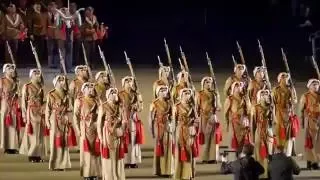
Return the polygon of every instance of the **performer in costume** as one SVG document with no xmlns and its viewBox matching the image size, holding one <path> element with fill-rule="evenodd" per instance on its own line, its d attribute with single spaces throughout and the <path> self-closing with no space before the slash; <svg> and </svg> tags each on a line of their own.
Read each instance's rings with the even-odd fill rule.
<svg viewBox="0 0 320 180">
<path fill-rule="evenodd" d="M 18 40 L 22 38 L 21 36 L 22 34 L 25 30 L 24 23 L 21 17 L 16 11 L 16 6 L 13 4 L 9 4 L 8 8 L 7 9 L 7 13 L 4 18 L 3 23 L 4 36 L 6 40 L 10 46 L 14 59 L 17 59 L 18 41 Z M 5 45 L 6 49 L 6 54 L 5 52 L 6 58 L 6 62 L 11 62 L 11 58 L 9 54 L 8 47 L 6 46 Z"/>
<path fill-rule="evenodd" d="M 125 157 L 125 161 L 126 167 L 134 168 L 138 167 L 137 163 L 141 163 L 141 146 L 144 136 L 142 129 L 142 123 L 138 116 L 138 112 L 142 112 L 143 106 L 142 96 L 137 91 L 137 85 L 134 77 L 130 76 L 127 76 L 122 79 L 122 86 L 123 90 L 119 92 L 120 101 L 122 110 L 124 114 L 124 120 L 129 122 L 128 123 L 125 130 L 125 146 L 127 146 L 128 150 Z"/>
<path fill-rule="evenodd" d="M 246 70 L 246 66 L 242 64 L 237 64 L 234 68 L 234 74 L 227 79 L 225 83 L 224 90 L 224 92 L 225 96 L 229 96 L 231 93 L 231 87 L 234 82 L 239 81 L 237 82 L 242 82 L 243 84 L 244 89 L 245 93 L 246 93 L 249 82 L 248 83 L 249 79 L 247 77 L 246 79 L 244 74 Z"/>
<path fill-rule="evenodd" d="M 248 93 L 250 100 L 251 104 L 253 105 L 257 104 L 257 94 L 259 90 L 265 89 L 267 88 L 266 85 L 264 78 L 265 74 L 264 72 L 264 68 L 261 66 L 256 66 L 253 71 L 254 79 L 250 81 L 249 85 L 248 86 Z"/>
<path fill-rule="evenodd" d="M 179 72 L 177 75 L 177 84 L 173 87 L 172 91 L 171 95 L 172 93 L 173 102 L 176 103 L 179 101 L 179 93 L 181 89 L 185 88 L 189 88 L 191 85 L 189 79 L 189 74 L 188 72 L 183 70 L 184 71 Z"/>
<path fill-rule="evenodd" d="M 125 178 L 124 162 L 125 150 L 124 127 L 127 122 L 124 122 L 122 119 L 123 114 L 119 103 L 118 94 L 118 90 L 115 88 L 111 88 L 106 91 L 106 97 L 107 101 L 100 105 L 99 109 L 98 118 L 98 133 L 102 148 L 102 158 L 102 180 L 124 180 Z"/>
<path fill-rule="evenodd" d="M 99 71 L 95 76 L 96 84 L 95 89 L 97 94 L 97 98 L 103 102 L 106 101 L 106 97 L 105 95 L 106 91 L 111 87 L 110 81 L 111 82 L 110 78 L 110 74 L 107 73 L 107 71 Z"/>
<path fill-rule="evenodd" d="M 194 105 L 192 102 L 193 93 L 192 89 L 188 88 L 184 88 L 180 90 L 179 103 L 176 104 L 173 109 L 173 118 L 175 122 L 176 126 L 176 135 L 175 140 L 176 142 L 174 158 L 175 156 L 175 162 L 174 179 L 195 179 L 195 168 L 196 162 L 195 157 L 198 153 L 198 149 L 196 146 L 196 127 L 198 127 L 199 123 L 197 119 Z"/>
<path fill-rule="evenodd" d="M 284 72 L 280 72 L 277 78 L 278 82 L 277 86 L 273 88 L 272 92 L 272 96 L 275 107 L 275 117 L 276 115 L 275 121 L 276 125 L 275 126 L 275 132 L 277 139 L 277 143 L 280 145 L 284 146 L 286 151 L 287 156 L 291 156 L 294 149 L 293 143 L 294 139 L 292 132 L 293 124 L 290 117 L 291 116 L 293 115 L 293 105 L 297 103 L 297 100 L 292 97 L 292 92 L 293 90 L 288 86 L 289 84 L 289 79 L 291 78 L 289 74 Z"/>
<path fill-rule="evenodd" d="M 1 78 L 0 83 L 1 102 L 0 125 L 0 149 L 3 149 L 7 153 L 18 153 L 20 137 L 20 132 L 25 125 L 22 118 L 21 111 L 19 103 L 19 82 L 17 78 L 16 67 L 14 64 L 3 64 L 3 70 L 4 76 Z"/>
<path fill-rule="evenodd" d="M 75 79 L 74 79 L 70 82 L 69 89 L 69 93 L 71 104 L 72 107 L 74 104 L 75 99 L 76 99 L 82 96 L 81 88 L 84 83 L 87 82 L 88 82 L 89 76 L 88 69 L 86 65 L 78 65 L 77 67 L 76 65 L 74 72 L 75 70 Z"/>
<path fill-rule="evenodd" d="M 77 4 L 73 2 L 74 3 L 70 3 L 70 15 L 74 17 L 75 17 L 71 22 L 72 27 L 73 31 L 73 57 L 74 61 L 73 64 L 81 64 L 85 62 L 79 60 L 83 58 L 80 58 L 81 44 L 81 33 L 80 29 L 82 25 L 82 21 L 81 16 L 78 12 L 77 14 Z"/>
<path fill-rule="evenodd" d="M 300 108 L 302 123 L 302 128 L 306 127 L 305 126 L 305 120 L 307 123 L 305 138 L 305 155 L 307 162 L 307 169 L 319 169 L 320 153 L 320 137 L 319 139 L 320 124 L 319 120 L 320 116 L 320 95 L 318 94 L 319 90 L 320 82 L 318 79 L 309 79 L 307 85 L 308 91 L 301 96 L 300 103 Z"/>
<path fill-rule="evenodd" d="M 170 99 L 168 86 L 162 85 L 158 85 L 156 91 L 156 99 L 151 103 L 150 108 L 150 113 L 149 122 L 152 135 L 155 140 L 154 152 L 153 165 L 153 173 L 158 176 L 167 177 L 173 175 L 174 169 L 174 154 L 173 150 L 174 142 L 174 122 L 171 120 L 172 116 L 172 105 Z"/>
<path fill-rule="evenodd" d="M 225 119 L 227 123 L 227 133 L 229 130 L 229 125 L 230 121 L 231 121 L 233 132 L 231 147 L 241 153 L 243 145 L 252 142 L 250 129 L 249 115 L 250 111 L 250 104 L 248 99 L 244 92 L 244 86 L 242 82 L 234 82 L 231 86 L 230 95 L 226 98 L 224 106 L 224 113 Z"/>
<path fill-rule="evenodd" d="M 169 66 L 160 66 L 158 72 L 159 70 L 159 79 L 154 82 L 153 85 L 153 98 L 155 99 L 157 98 L 157 94 L 156 89 L 157 91 L 158 86 L 163 86 L 161 85 L 167 86 L 169 87 L 169 91 L 170 89 L 171 91 L 173 84 L 170 84 L 169 78 L 171 74 L 170 75 L 171 71 L 171 70 Z"/>
<path fill-rule="evenodd" d="M 268 177 L 268 157 L 273 154 L 273 142 L 274 142 L 272 129 L 273 119 L 274 118 L 273 113 L 273 109 L 271 99 L 271 94 L 269 90 L 259 90 L 257 93 L 256 104 L 252 107 L 251 112 L 251 118 L 250 120 L 256 124 L 255 137 L 254 141 L 255 149 L 255 160 L 256 160 L 263 166 L 265 170 L 264 173 L 259 177 L 267 179 Z"/>
<path fill-rule="evenodd" d="M 65 76 L 57 75 L 53 81 L 54 89 L 49 92 L 47 96 L 45 114 L 45 119 L 47 127 L 49 127 L 50 131 L 50 151 L 49 166 L 49 170 L 65 170 L 71 168 L 71 163 L 70 159 L 69 148 L 76 146 L 76 139 L 74 130 L 72 126 L 72 121 L 69 117 L 69 98 L 67 92 L 67 87 L 66 80 Z"/>
<path fill-rule="evenodd" d="M 20 154 L 28 155 L 29 161 L 34 162 L 39 162 L 43 160 L 40 158 L 45 156 L 45 145 L 44 138 L 46 129 L 44 119 L 44 97 L 43 86 L 44 84 L 42 75 L 40 69 L 31 69 L 29 75 L 31 81 L 23 86 L 22 91 L 22 97 L 21 101 L 22 113 L 24 121 L 27 127 L 25 131 L 20 149 Z"/>
<path fill-rule="evenodd" d="M 96 98 L 95 88 L 94 90 L 95 84 L 86 82 L 82 86 L 81 90 L 84 96 L 79 97 L 75 100 L 73 121 L 75 125 L 78 136 L 80 136 L 79 140 L 80 148 L 80 176 L 84 177 L 84 179 L 90 179 L 97 178 L 101 176 L 100 141 L 98 137 L 97 126 L 98 111 L 99 103 Z"/>
<path fill-rule="evenodd" d="M 203 163 L 217 163 L 219 155 L 219 144 L 222 140 L 221 127 L 220 123 L 218 121 L 216 113 L 218 107 L 217 100 L 217 95 L 213 89 L 213 81 L 212 77 L 207 76 L 202 79 L 201 84 L 201 90 L 197 93 L 196 100 L 196 109 L 200 117 L 200 132 L 199 136 L 200 144 L 204 145 L 202 151 L 202 155 L 201 159 Z"/>
</svg>

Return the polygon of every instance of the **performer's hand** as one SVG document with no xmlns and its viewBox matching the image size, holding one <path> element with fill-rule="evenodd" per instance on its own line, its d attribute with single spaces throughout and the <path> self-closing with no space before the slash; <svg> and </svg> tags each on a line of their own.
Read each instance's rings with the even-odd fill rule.
<svg viewBox="0 0 320 180">
<path fill-rule="evenodd" d="M 35 36 L 31 35 L 29 36 L 32 41 L 34 41 L 34 37 Z"/>
<path fill-rule="evenodd" d="M 51 126 L 48 122 L 46 125 L 48 129 L 51 129 Z"/>
</svg>

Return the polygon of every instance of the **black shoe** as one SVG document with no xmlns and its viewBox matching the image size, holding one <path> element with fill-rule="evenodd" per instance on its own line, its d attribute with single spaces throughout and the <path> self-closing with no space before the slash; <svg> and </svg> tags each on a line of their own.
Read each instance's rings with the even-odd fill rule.
<svg viewBox="0 0 320 180">
<path fill-rule="evenodd" d="M 208 164 L 217 164 L 217 161 L 215 160 L 212 160 L 208 161 Z"/>
<path fill-rule="evenodd" d="M 313 163 L 312 165 L 312 169 L 315 170 L 319 170 L 319 166 L 318 163 Z"/>
<path fill-rule="evenodd" d="M 307 169 L 310 170 L 312 169 L 312 165 L 311 161 L 307 161 Z"/>
<path fill-rule="evenodd" d="M 131 163 L 130 168 L 138 168 L 138 165 L 134 164 L 132 164 Z"/>
<path fill-rule="evenodd" d="M 208 164 L 208 161 L 203 160 L 202 163 L 204 164 Z"/>
<path fill-rule="evenodd" d="M 130 168 L 131 167 L 130 164 L 125 164 L 125 168 Z"/>
</svg>

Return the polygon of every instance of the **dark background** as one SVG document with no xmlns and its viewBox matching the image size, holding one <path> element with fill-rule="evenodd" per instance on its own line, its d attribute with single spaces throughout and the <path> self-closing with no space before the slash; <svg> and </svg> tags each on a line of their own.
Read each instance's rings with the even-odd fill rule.
<svg viewBox="0 0 320 180">
<path fill-rule="evenodd" d="M 304 60 L 305 52 L 302 51 L 302 47 L 311 51 L 311 44 L 306 44 L 305 31 L 298 28 L 299 23 L 303 23 L 299 14 L 299 4 L 306 3 L 311 7 L 311 20 L 313 24 L 312 31 L 318 29 L 319 10 L 317 0 L 309 1 L 296 0 L 297 7 L 295 12 L 297 16 L 293 16 L 292 4 L 292 0 L 240 0 L 236 1 L 226 0 L 221 1 L 215 0 L 211 2 L 203 1 L 129 1 L 89 0 L 85 1 L 76 1 L 79 7 L 93 6 L 99 21 L 108 25 L 110 29 L 109 33 L 109 37 L 104 43 L 105 56 L 111 64 L 125 64 L 123 52 L 125 49 L 134 64 L 149 64 L 157 66 L 157 62 L 156 55 L 160 55 L 165 63 L 166 61 L 166 56 L 162 38 L 166 37 L 174 64 L 178 65 L 177 60 L 179 53 L 179 45 L 181 45 L 188 59 L 189 65 L 206 65 L 205 51 L 208 51 L 215 65 L 219 67 L 232 67 L 231 53 L 235 55 L 237 60 L 241 60 L 236 45 L 236 39 L 240 42 L 248 67 L 260 64 L 260 57 L 257 40 L 259 38 L 264 48 L 265 55 L 269 69 L 274 68 L 284 68 L 282 61 L 280 48 L 283 47 L 287 53 L 288 58 L 291 66 L 299 66 L 307 63 L 310 68 L 310 63 Z M 96 62 L 100 62 L 99 55 Z M 207 8 L 198 8 L 199 5 Z"/>
</svg>

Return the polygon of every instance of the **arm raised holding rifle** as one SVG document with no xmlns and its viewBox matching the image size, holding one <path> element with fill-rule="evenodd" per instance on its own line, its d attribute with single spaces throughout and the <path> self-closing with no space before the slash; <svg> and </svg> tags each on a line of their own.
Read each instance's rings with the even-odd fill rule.
<svg viewBox="0 0 320 180">
<path fill-rule="evenodd" d="M 170 77 L 172 72 L 170 66 L 164 66 L 160 58 L 160 56 L 157 56 L 159 65 L 159 67 L 158 74 L 159 72 L 158 78 L 153 84 L 153 98 L 156 99 L 157 97 L 157 93 L 156 91 L 159 86 L 168 86 L 170 92 L 171 87 L 172 85 L 170 81 L 171 77 Z"/>
</svg>

